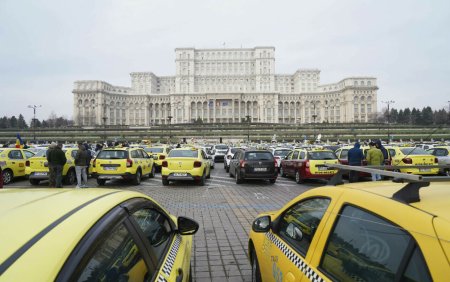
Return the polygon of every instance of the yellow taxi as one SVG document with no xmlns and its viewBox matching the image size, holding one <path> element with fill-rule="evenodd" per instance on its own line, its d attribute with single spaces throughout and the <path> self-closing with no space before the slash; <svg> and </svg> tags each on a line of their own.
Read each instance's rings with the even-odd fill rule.
<svg viewBox="0 0 450 282">
<path fill-rule="evenodd" d="M 338 171 L 328 168 L 326 164 L 338 164 L 338 159 L 334 152 L 330 150 L 318 149 L 307 150 L 305 149 L 295 149 L 287 155 L 285 159 L 281 160 L 280 165 L 280 174 L 282 177 L 291 176 L 295 177 L 296 183 L 303 183 L 307 179 L 329 179 Z"/>
<path fill-rule="evenodd" d="M 438 159 L 423 149 L 418 147 L 395 147 L 385 146 L 391 157 L 391 166 L 419 166 L 438 165 Z M 434 175 L 439 173 L 439 168 L 415 167 L 410 168 L 400 168 L 396 170 L 405 173 L 425 175 Z"/>
<path fill-rule="evenodd" d="M 107 180 L 122 179 L 131 180 L 134 185 L 139 185 L 143 176 L 147 175 L 151 178 L 153 178 L 155 174 L 155 168 L 153 160 L 142 148 L 118 147 L 114 148 L 110 148 L 100 151 L 92 162 L 93 169 L 92 176 L 97 179 L 98 185 L 105 185 Z"/>
<path fill-rule="evenodd" d="M 151 198 L 141 193 L 129 191 L 92 188 L 94 189 L 4 189 L 0 190 L 0 241 L 3 245 L 0 249 L 0 281 L 189 281 L 191 276 L 192 235 L 198 230 L 198 223 L 186 217 L 176 217 L 170 214 Z"/>
<path fill-rule="evenodd" d="M 40 182 L 44 180 L 48 180 L 49 176 L 49 171 L 48 164 L 46 156 L 47 149 L 43 149 L 45 150 L 40 150 L 32 157 L 26 162 L 26 166 L 25 173 L 27 177 L 32 185 L 39 185 Z M 63 150 L 67 160 L 62 172 L 63 178 L 64 183 L 68 185 L 72 185 L 76 183 L 75 161 L 74 159 L 77 153 L 78 148 L 67 148 Z M 89 166 L 88 174 L 92 174 L 92 166 Z"/>
<path fill-rule="evenodd" d="M 12 148 L 0 148 L 0 165 L 2 170 L 3 182 L 6 185 L 12 182 L 15 177 L 20 177 L 25 176 L 25 171 L 26 163 L 28 159 L 35 155 L 35 153 L 31 151 L 26 149 Z"/>
<path fill-rule="evenodd" d="M 261 214 L 254 220 L 249 236 L 248 248 L 252 271 L 252 281 L 418 281 L 448 281 L 450 266 L 448 258 L 450 254 L 450 191 L 447 183 L 439 182 L 418 182 L 402 183 L 386 181 L 349 183 L 338 186 L 328 186 L 309 190 L 295 198 L 279 210 Z"/>
<path fill-rule="evenodd" d="M 180 148 L 172 149 L 165 160 L 163 160 L 161 173 L 163 185 L 169 185 L 169 181 L 188 180 L 192 180 L 202 186 L 205 184 L 205 179 L 210 177 L 210 165 L 209 158 L 202 149 L 185 147 L 187 148 Z"/>
<path fill-rule="evenodd" d="M 155 165 L 156 171 L 161 171 L 162 163 L 165 159 L 170 151 L 170 147 L 165 145 L 160 145 L 162 146 L 157 146 L 145 147 L 144 150 L 150 157 L 153 157 Z"/>
</svg>

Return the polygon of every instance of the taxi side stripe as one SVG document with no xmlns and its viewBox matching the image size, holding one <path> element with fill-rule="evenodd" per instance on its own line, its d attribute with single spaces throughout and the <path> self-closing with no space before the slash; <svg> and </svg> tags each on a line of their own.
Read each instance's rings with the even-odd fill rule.
<svg viewBox="0 0 450 282">
<path fill-rule="evenodd" d="M 162 272 L 169 277 L 173 267 L 181 242 L 181 236 L 177 234 L 175 238 L 175 242 L 174 242 L 170 251 L 162 268 Z M 167 281 L 165 277 L 161 274 L 160 274 L 157 280 L 158 281 Z"/>
<path fill-rule="evenodd" d="M 319 274 L 314 271 L 302 258 L 290 249 L 288 247 L 285 243 L 276 237 L 273 233 L 269 232 L 267 234 L 266 232 L 266 237 L 275 244 L 292 263 L 299 269 L 303 272 L 310 281 L 317 282 L 324 282 L 325 280 L 319 276 Z"/>
<path fill-rule="evenodd" d="M 0 276 L 17 260 L 29 249 L 42 238 L 53 229 L 57 227 L 61 223 L 75 213 L 80 210 L 94 202 L 100 199 L 113 194 L 121 192 L 122 191 L 116 191 L 100 196 L 89 201 L 73 209 L 49 225 L 37 234 L 22 246 L 0 265 Z"/>
</svg>

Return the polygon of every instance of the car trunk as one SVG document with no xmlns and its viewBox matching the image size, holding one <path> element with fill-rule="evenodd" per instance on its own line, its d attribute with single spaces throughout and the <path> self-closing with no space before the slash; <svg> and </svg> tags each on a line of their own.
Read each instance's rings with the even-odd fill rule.
<svg viewBox="0 0 450 282">
<path fill-rule="evenodd" d="M 103 159 L 99 159 L 101 160 L 97 160 L 96 168 L 96 172 L 98 173 L 109 174 L 114 174 L 123 173 L 123 170 L 120 170 L 121 167 L 126 166 L 126 159 L 113 159 L 109 160 Z"/>
<path fill-rule="evenodd" d="M 167 159 L 168 167 L 171 171 L 183 171 L 192 170 L 194 167 L 194 162 L 196 161 L 200 162 L 199 161 L 195 159 L 186 158 L 178 157 L 180 158 L 174 157 L 173 158 Z"/>
<path fill-rule="evenodd" d="M 47 175 L 49 171 L 48 164 L 46 157 L 33 157 L 29 159 L 30 166 L 29 164 L 30 169 L 34 172 L 35 175 L 39 175 L 43 176 Z"/>
<path fill-rule="evenodd" d="M 338 160 L 336 159 L 332 160 L 309 160 L 309 166 L 311 174 L 333 174 L 337 172 L 337 170 L 332 170 L 325 166 L 325 164 L 338 164 Z"/>
<path fill-rule="evenodd" d="M 250 175 L 258 175 L 256 174 L 266 175 L 268 174 L 273 175 L 275 172 L 275 160 L 246 160 L 244 165 L 245 173 Z"/>
</svg>

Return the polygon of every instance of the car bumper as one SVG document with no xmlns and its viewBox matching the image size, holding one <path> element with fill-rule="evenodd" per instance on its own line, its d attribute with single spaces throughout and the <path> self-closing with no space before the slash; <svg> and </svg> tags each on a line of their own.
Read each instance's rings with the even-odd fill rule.
<svg viewBox="0 0 450 282">
<path fill-rule="evenodd" d="M 115 179 L 132 179 L 134 178 L 134 174 L 129 173 L 117 174 L 106 174 L 92 173 L 92 177 L 98 179 L 110 180 Z"/>
<path fill-rule="evenodd" d="M 261 180 L 276 179 L 278 175 L 278 173 L 277 172 L 273 173 L 246 173 L 245 170 L 241 169 L 241 175 L 240 173 L 241 178 L 248 179 L 263 179 Z"/>
<path fill-rule="evenodd" d="M 225 158 L 225 155 L 215 155 L 213 158 L 214 162 L 223 162 Z"/>
<path fill-rule="evenodd" d="M 47 180 L 49 178 L 48 173 L 44 174 L 40 174 L 39 172 L 34 172 L 28 175 L 25 176 L 29 179 L 43 180 Z"/>
<path fill-rule="evenodd" d="M 162 175 L 162 179 L 170 180 L 172 181 L 181 180 L 185 180 L 192 181 L 192 180 L 196 181 L 201 179 L 202 178 L 201 174 L 200 176 L 196 175 L 193 175 L 189 173 L 184 173 L 186 174 L 180 173 L 171 173 L 168 175 Z"/>
</svg>

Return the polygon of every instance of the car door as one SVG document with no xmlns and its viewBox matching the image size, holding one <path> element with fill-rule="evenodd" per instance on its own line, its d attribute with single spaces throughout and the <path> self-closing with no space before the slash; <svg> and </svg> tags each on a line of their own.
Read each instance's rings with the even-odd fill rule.
<svg viewBox="0 0 450 282">
<path fill-rule="evenodd" d="M 242 151 L 237 151 L 239 152 L 236 152 L 230 162 L 230 174 L 234 175 L 234 177 L 237 169 L 238 169 L 239 165 L 240 158 L 242 154 Z"/>
<path fill-rule="evenodd" d="M 297 161 L 300 152 L 297 150 L 295 150 L 288 160 L 287 165 L 287 170 L 286 174 L 291 175 L 291 176 L 295 175 L 296 170 L 296 166 L 295 164 Z"/>
<path fill-rule="evenodd" d="M 8 161 L 10 162 L 11 166 L 10 166 L 12 170 L 15 177 L 25 176 L 25 165 L 26 159 L 24 155 L 20 149 L 12 149 L 8 154 Z"/>
<path fill-rule="evenodd" d="M 202 161 L 202 165 L 204 166 L 206 172 L 206 176 L 210 175 L 210 171 L 211 167 L 210 162 L 206 155 L 204 151 L 200 149 L 199 151 L 201 156 Z"/>
<path fill-rule="evenodd" d="M 312 256 L 316 242 L 329 216 L 326 211 L 330 209 L 331 199 L 326 197 L 310 197 L 312 198 L 303 199 L 294 204 L 283 212 L 273 223 L 272 231 L 266 233 L 266 240 L 265 244 L 270 251 L 271 260 L 261 260 L 261 269 L 272 269 L 272 277 L 264 277 L 263 281 L 267 280 L 282 281 L 299 281 L 306 277 L 311 278 L 310 274 L 314 273 L 309 265 L 309 260 Z"/>
<path fill-rule="evenodd" d="M 143 150 L 137 150 L 140 158 L 141 159 L 142 169 L 142 174 L 145 175 L 149 174 L 151 172 L 151 168 L 152 164 L 150 158 L 147 153 Z"/>
</svg>

